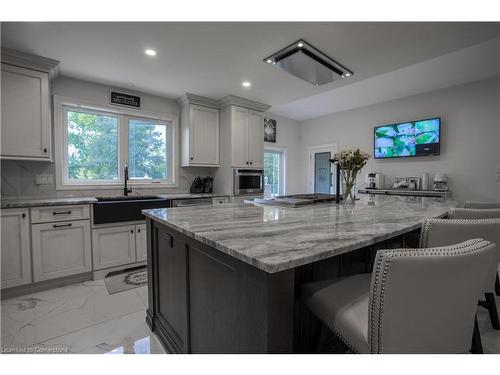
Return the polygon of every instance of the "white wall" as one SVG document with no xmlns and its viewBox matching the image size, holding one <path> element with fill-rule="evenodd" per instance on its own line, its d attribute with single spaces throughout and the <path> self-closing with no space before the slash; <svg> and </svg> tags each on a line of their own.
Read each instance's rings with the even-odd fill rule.
<svg viewBox="0 0 500 375">
<path fill-rule="evenodd" d="M 277 138 L 275 143 L 264 142 L 264 149 L 269 148 L 278 148 L 284 150 L 286 156 L 285 159 L 285 194 L 295 194 L 301 192 L 302 176 L 297 169 L 297 165 L 301 156 L 299 152 L 299 144 L 298 140 L 299 136 L 299 122 L 288 118 L 270 113 L 265 113 L 264 117 L 275 119 L 277 122 Z"/>
<path fill-rule="evenodd" d="M 371 159 L 362 171 L 362 178 L 358 180 L 358 184 L 364 182 L 364 174 L 369 171 L 379 171 L 390 177 L 392 182 L 395 177 L 421 176 L 425 170 L 432 175 L 438 171 L 448 174 L 450 187 L 456 200 L 500 200 L 500 182 L 496 181 L 496 171 L 500 166 L 500 76 L 463 85 L 338 113 L 302 122 L 299 127 L 301 139 L 298 158 L 300 174 L 304 176 L 298 189 L 306 192 L 307 160 L 307 148 L 312 145 L 338 142 L 339 149 L 352 148 L 359 148 L 373 155 L 373 130 L 375 126 L 440 115 L 442 119 L 441 155 L 407 159 L 377 160 Z"/>
<path fill-rule="evenodd" d="M 55 176 L 55 163 L 43 162 L 15 161 L 4 160 L 1 163 L 1 193 L 3 197 L 80 196 L 113 195 L 122 194 L 121 189 L 58 191 L 55 190 L 55 178 L 52 185 L 35 185 L 35 178 L 36 174 L 49 174 Z M 75 98 L 98 104 L 109 104 L 109 93 L 111 88 L 118 89 L 118 88 L 92 82 L 62 76 L 53 81 L 53 95 Z M 141 93 L 136 93 L 141 96 L 141 110 L 136 112 L 141 113 L 167 114 L 179 116 L 180 109 L 176 101 L 172 99 Z M 212 170 L 208 168 L 190 168 L 180 168 L 178 173 L 179 187 L 167 189 L 133 189 L 139 193 L 148 194 L 170 192 L 187 192 L 194 177 L 212 175 Z M 132 90 L 122 89 L 126 92 L 135 93 Z"/>
</svg>

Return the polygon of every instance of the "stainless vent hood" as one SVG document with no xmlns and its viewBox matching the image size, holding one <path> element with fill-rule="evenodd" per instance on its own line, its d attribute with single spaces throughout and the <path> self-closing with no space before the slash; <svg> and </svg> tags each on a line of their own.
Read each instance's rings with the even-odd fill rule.
<svg viewBox="0 0 500 375">
<path fill-rule="evenodd" d="M 294 43 L 270 56 L 266 57 L 263 61 L 287 72 L 316 86 L 319 86 L 333 81 L 339 79 L 352 76 L 353 72 L 349 70 L 314 47 L 303 40 L 299 40 Z"/>
</svg>

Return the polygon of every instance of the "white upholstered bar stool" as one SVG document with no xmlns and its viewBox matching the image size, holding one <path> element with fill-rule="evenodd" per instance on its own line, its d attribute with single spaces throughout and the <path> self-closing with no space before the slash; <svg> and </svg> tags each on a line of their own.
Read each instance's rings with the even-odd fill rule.
<svg viewBox="0 0 500 375">
<path fill-rule="evenodd" d="M 496 218 L 500 218 L 500 208 L 456 208 L 451 210 L 448 214 L 448 219 L 475 219 Z M 499 278 L 500 268 L 497 271 L 495 286 L 495 291 L 498 296 L 500 296 L 500 276 Z M 477 205 L 481 203 L 476 203 Z"/>
<path fill-rule="evenodd" d="M 464 207 L 466 208 L 485 209 L 500 208 L 500 202 L 478 202 L 466 201 Z"/>
<path fill-rule="evenodd" d="M 486 308 L 489 312 L 491 323 L 494 329 L 500 330 L 500 326 L 497 308 L 494 295 L 495 283 L 497 275 L 497 271 L 500 260 L 500 219 L 474 219 L 470 220 L 462 219 L 426 219 L 422 226 L 420 241 L 420 248 L 429 248 L 448 245 L 474 238 L 480 238 L 497 244 L 496 256 L 492 261 L 486 275 L 483 290 L 485 301 L 480 300 L 479 305 Z"/>
<path fill-rule="evenodd" d="M 305 284 L 302 289 L 302 299 L 306 306 L 352 350 L 359 353 L 464 353 L 469 351 L 475 329 L 474 320 L 477 302 L 484 284 L 484 276 L 496 253 L 495 244 L 479 239 L 475 239 L 451 246 L 425 249 L 395 249 L 378 251 L 372 274 L 362 274 L 327 282 L 316 282 Z"/>
</svg>

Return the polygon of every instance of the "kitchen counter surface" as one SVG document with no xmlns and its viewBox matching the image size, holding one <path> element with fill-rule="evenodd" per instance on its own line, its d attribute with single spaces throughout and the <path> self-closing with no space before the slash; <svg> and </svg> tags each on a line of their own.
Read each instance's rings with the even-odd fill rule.
<svg viewBox="0 0 500 375">
<path fill-rule="evenodd" d="M 47 206 L 69 205 L 84 204 L 89 204 L 96 203 L 97 199 L 94 197 L 71 197 L 53 198 L 47 197 L 49 198 L 1 198 L 1 209 Z M 153 194 L 151 195 L 166 199 L 181 199 L 226 197 L 228 195 L 222 194 L 202 194 L 180 193 L 174 193 L 170 194 Z M 106 196 L 104 192 L 102 196 Z"/>
<path fill-rule="evenodd" d="M 314 262 L 367 246 L 418 229 L 425 217 L 444 217 L 450 208 L 458 206 L 458 202 L 449 200 L 441 201 L 426 197 L 380 196 L 364 196 L 353 205 L 342 205 L 330 204 L 292 208 L 246 204 L 228 204 L 209 206 L 143 210 L 146 216 L 220 251 L 254 266 L 268 273 L 274 273 Z"/>
<path fill-rule="evenodd" d="M 70 197 L 66 198 L 39 198 L 35 199 L 25 198 L 2 198 L 1 203 L 1 209 L 12 208 L 36 207 L 43 206 L 53 206 L 66 205 L 87 204 L 91 204 L 97 202 L 97 199 L 94 197 Z"/>
</svg>

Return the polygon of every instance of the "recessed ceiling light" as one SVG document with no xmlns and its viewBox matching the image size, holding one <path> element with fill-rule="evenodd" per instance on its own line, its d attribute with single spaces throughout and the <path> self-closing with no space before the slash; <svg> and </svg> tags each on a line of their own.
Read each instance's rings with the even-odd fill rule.
<svg viewBox="0 0 500 375">
<path fill-rule="evenodd" d="M 157 54 L 155 50 L 151 49 L 147 49 L 144 51 L 146 55 L 151 56 L 156 56 L 156 54 Z"/>
<path fill-rule="evenodd" d="M 351 73 L 345 73 L 346 78 L 347 77 L 351 76 Z"/>
<path fill-rule="evenodd" d="M 305 45 L 301 42 L 300 42 L 296 45 L 300 48 L 304 46 Z"/>
<path fill-rule="evenodd" d="M 267 59 L 266 63 L 267 62 L 268 63 L 272 63 L 273 61 L 271 59 Z"/>
<path fill-rule="evenodd" d="M 248 81 L 243 81 L 242 84 L 243 87 L 250 87 L 251 85 L 252 84 Z"/>
</svg>

